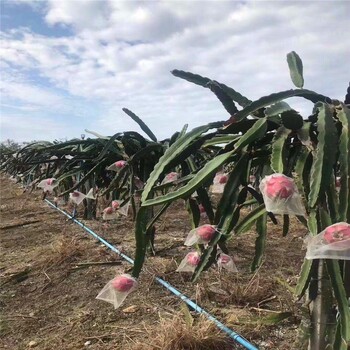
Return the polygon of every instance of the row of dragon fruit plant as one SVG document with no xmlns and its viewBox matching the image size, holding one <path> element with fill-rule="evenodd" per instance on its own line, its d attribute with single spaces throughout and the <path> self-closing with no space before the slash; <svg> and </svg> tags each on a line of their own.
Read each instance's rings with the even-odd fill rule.
<svg viewBox="0 0 350 350">
<path fill-rule="evenodd" d="M 297 88 L 276 93 L 252 101 L 226 85 L 192 73 L 174 70 L 173 75 L 209 89 L 216 95 L 230 116 L 228 120 L 201 126 L 188 132 L 186 127 L 167 140 L 159 142 L 143 121 L 127 109 L 123 110 L 136 121 L 151 140 L 146 139 L 136 132 L 119 133 L 110 138 L 97 135 L 97 139 L 75 140 L 54 145 L 45 143 L 30 145 L 3 162 L 2 168 L 13 174 L 20 173 L 24 182 L 44 180 L 41 186 L 59 187 L 61 198 L 69 193 L 72 200 L 96 198 L 95 188 L 98 187 L 97 199 L 107 195 L 111 204 L 103 213 L 105 219 L 113 219 L 120 208 L 131 203 L 135 220 L 136 254 L 132 275 L 117 276 L 106 285 L 98 297 L 119 306 L 130 292 L 134 290 L 147 253 L 154 243 L 155 223 L 174 200 L 182 199 L 186 201 L 193 227 L 184 243 L 195 248 L 182 259 L 178 271 L 192 271 L 194 281 L 214 264 L 235 271 L 226 243 L 255 225 L 257 233 L 254 256 L 252 260 L 252 272 L 262 263 L 267 236 L 267 220 L 279 226 L 281 220 L 284 236 L 289 232 L 289 216 L 294 215 L 310 232 L 306 238 L 307 250 L 296 291 L 296 297 L 304 300 L 304 307 L 308 310 L 297 348 L 323 349 L 330 345 L 333 349 L 347 350 L 350 339 L 350 224 L 350 182 L 349 178 L 350 150 L 349 130 L 350 126 L 350 94 L 349 87 L 344 103 L 303 88 L 304 82 L 302 61 L 294 51 L 286 55 L 292 81 Z M 304 118 L 283 100 L 292 97 L 302 97 L 315 105 L 309 118 Z M 209 187 L 214 180 L 212 192 L 223 192 L 216 207 L 210 198 Z M 200 216 L 204 211 L 210 223 L 199 226 Z M 242 208 L 252 205 L 254 210 L 243 216 Z M 84 193 L 74 191 L 85 185 Z M 107 169 L 117 171 L 113 177 Z M 135 202 L 136 195 L 140 195 L 140 201 Z"/>
</svg>

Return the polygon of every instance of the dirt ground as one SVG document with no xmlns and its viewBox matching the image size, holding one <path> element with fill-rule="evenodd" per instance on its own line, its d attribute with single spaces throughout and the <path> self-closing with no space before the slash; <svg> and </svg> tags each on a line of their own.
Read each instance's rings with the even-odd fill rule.
<svg viewBox="0 0 350 350">
<path fill-rule="evenodd" d="M 1 216 L 0 235 L 1 243 L 0 266 L 0 348 L 7 349 L 120 349 L 174 349 L 160 344 L 156 337 L 171 338 L 176 334 L 177 320 L 182 317 L 185 323 L 187 315 L 183 310 L 182 302 L 154 280 L 155 275 L 165 279 L 208 310 L 229 327 L 235 330 L 262 349 L 296 349 L 294 344 L 300 319 L 299 305 L 293 298 L 293 291 L 305 252 L 301 248 L 306 229 L 291 219 L 291 229 L 287 237 L 282 237 L 282 227 L 269 226 L 267 247 L 264 262 L 257 272 L 251 274 L 250 269 L 256 235 L 253 230 L 231 240 L 229 246 L 240 273 L 219 272 L 214 267 L 204 273 L 197 284 L 190 283 L 190 275 L 175 272 L 178 264 L 189 249 L 182 244 L 190 228 L 188 216 L 181 202 L 174 204 L 158 224 L 155 244 L 157 255 L 148 259 L 137 290 L 128 296 L 121 308 L 114 310 L 113 305 L 94 299 L 102 287 L 117 274 L 129 271 L 131 266 L 57 211 L 50 208 L 41 198 L 40 192 L 24 193 L 22 188 L 1 176 L 0 191 L 0 210 Z M 107 226 L 100 221 L 85 221 L 87 225 L 132 258 L 134 251 L 133 222 L 131 218 L 122 218 Z M 200 338 L 206 337 L 198 331 L 202 321 L 192 312 L 194 319 L 189 332 Z M 215 349 L 210 345 L 198 349 Z M 231 345 L 231 349 L 242 349 L 235 345 Z"/>
</svg>

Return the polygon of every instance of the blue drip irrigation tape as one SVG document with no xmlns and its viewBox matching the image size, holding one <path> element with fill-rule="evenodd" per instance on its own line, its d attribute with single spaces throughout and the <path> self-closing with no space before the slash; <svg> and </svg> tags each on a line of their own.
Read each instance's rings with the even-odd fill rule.
<svg viewBox="0 0 350 350">
<path fill-rule="evenodd" d="M 229 328 L 217 319 L 212 315 L 190 299 L 170 284 L 159 277 L 155 277 L 156 281 L 182 300 L 195 311 L 206 316 L 210 320 L 214 322 L 218 328 L 224 332 L 231 338 L 235 341 L 240 344 L 244 347 L 249 350 L 257 350 L 259 349 L 252 344 L 242 336 Z M 73 221 L 94 237 L 101 242 L 110 249 L 119 255 L 131 264 L 134 265 L 134 260 L 124 254 L 114 246 L 101 237 L 92 230 L 63 210 L 59 208 L 49 200 L 45 199 L 45 200 L 49 205 L 63 214 Z"/>
</svg>

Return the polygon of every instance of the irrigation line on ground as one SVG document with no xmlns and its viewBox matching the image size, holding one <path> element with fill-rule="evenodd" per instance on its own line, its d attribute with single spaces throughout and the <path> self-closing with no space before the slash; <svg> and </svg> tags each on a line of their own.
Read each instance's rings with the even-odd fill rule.
<svg viewBox="0 0 350 350">
<path fill-rule="evenodd" d="M 232 339 L 244 347 L 249 350 L 257 350 L 259 349 L 252 344 L 242 336 L 229 328 L 217 319 L 212 315 L 174 287 L 170 284 L 164 280 L 158 277 L 154 277 L 156 281 L 182 300 L 195 311 L 200 314 L 204 315 L 210 320 L 214 322 L 218 328 L 224 332 Z M 124 254 L 114 246 L 101 237 L 96 233 L 88 227 L 78 220 L 63 210 L 59 208 L 49 200 L 45 199 L 46 202 L 53 208 L 57 210 L 66 216 L 77 224 L 95 238 L 101 242 L 110 249 L 119 255 L 131 264 L 133 265 L 134 263 L 133 259 Z"/>
</svg>

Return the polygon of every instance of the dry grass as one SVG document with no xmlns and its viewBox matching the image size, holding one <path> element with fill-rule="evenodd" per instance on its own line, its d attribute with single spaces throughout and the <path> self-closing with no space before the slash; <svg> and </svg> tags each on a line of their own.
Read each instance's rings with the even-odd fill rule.
<svg viewBox="0 0 350 350">
<path fill-rule="evenodd" d="M 69 238 L 65 234 L 59 235 L 51 245 L 50 254 L 44 253 L 39 255 L 44 257 L 37 262 L 37 266 L 42 269 L 48 270 L 53 267 L 60 265 L 71 263 L 78 260 L 82 256 L 84 252 L 84 248 L 82 244 L 75 238 Z"/>
<path fill-rule="evenodd" d="M 112 266 L 93 266 L 77 268 L 80 263 L 116 261 L 116 255 L 88 236 L 84 237 L 81 228 L 65 218 L 45 207 L 40 201 L 40 194 L 30 194 L 16 195 L 16 188 L 1 181 L 0 193 L 7 202 L 0 205 L 2 224 L 11 225 L 23 220 L 39 219 L 43 222 L 0 231 L 4 254 L 0 254 L 1 265 L 0 277 L 15 277 L 1 287 L 0 302 L 9 327 L 0 323 L 6 333 L 1 340 L 7 349 L 25 349 L 32 340 L 38 341 L 37 349 L 83 349 L 85 341 L 91 341 L 90 349 L 99 350 L 117 349 L 140 350 L 242 349 L 239 345 L 232 343 L 212 325 L 196 316 L 193 323 L 186 323 L 184 315 L 176 313 L 179 301 L 155 282 L 149 272 L 166 280 L 221 320 L 225 324 L 239 333 L 262 349 L 275 349 L 294 350 L 299 348 L 293 344 L 300 319 L 299 305 L 294 303 L 292 293 L 287 287 L 295 287 L 303 256 L 299 237 L 305 236 L 305 230 L 296 222 L 291 221 L 291 233 L 284 239 L 279 229 L 270 225 L 263 266 L 255 273 L 250 272 L 251 257 L 254 253 L 256 233 L 251 231 L 228 242 L 230 251 L 237 260 L 238 274 L 233 274 L 213 268 L 203 274 L 197 284 L 190 284 L 190 274 L 179 274 L 175 272 L 177 263 L 187 250 L 182 241 L 190 227 L 188 216 L 181 203 L 175 203 L 163 218 L 164 230 L 157 228 L 157 256 L 147 259 L 144 272 L 140 277 L 140 288 L 127 299 L 125 306 L 115 312 L 107 303 L 94 301 L 97 293 L 114 273 L 129 272 L 130 265 L 123 263 L 116 269 Z M 108 223 L 108 227 L 103 231 L 101 220 L 86 223 L 131 257 L 135 249 L 132 222 L 130 218 Z M 292 316 L 279 322 L 270 318 L 282 312 L 291 312 Z M 31 198 L 22 210 L 17 210 L 27 197 Z M 79 207 L 79 219 L 84 214 Z M 122 311 L 135 307 L 135 311 Z"/>
<path fill-rule="evenodd" d="M 158 327 L 146 328 L 147 338 L 145 341 L 136 343 L 130 350 L 229 350 L 236 349 L 235 345 L 232 340 L 219 330 L 213 323 L 209 321 L 203 316 L 199 317 L 195 320 L 189 321 L 190 320 L 185 321 L 183 314 L 177 314 L 170 318 L 164 318 L 160 319 Z"/>
<path fill-rule="evenodd" d="M 250 280 L 246 280 L 242 281 L 243 277 L 236 284 L 232 286 L 227 285 L 225 289 L 228 290 L 230 289 L 230 295 L 229 299 L 230 303 L 237 305 L 241 305 L 245 306 L 250 305 L 257 305 L 257 306 L 270 298 L 274 296 L 274 284 L 272 280 L 262 279 L 259 274 L 255 274 Z"/>
</svg>

